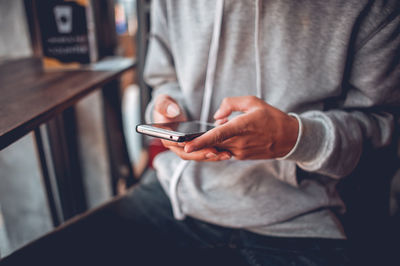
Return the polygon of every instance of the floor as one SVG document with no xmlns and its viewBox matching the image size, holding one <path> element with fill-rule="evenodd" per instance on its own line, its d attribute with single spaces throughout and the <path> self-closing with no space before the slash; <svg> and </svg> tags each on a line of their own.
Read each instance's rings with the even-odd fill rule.
<svg viewBox="0 0 400 266">
<path fill-rule="evenodd" d="M 0 224 L 0 244 L 2 256 L 6 255 L 13 250 L 25 244 L 29 241 L 36 238 L 52 229 L 52 226 L 41 179 L 41 175 L 38 163 L 34 144 L 32 134 L 30 134 L 0 152 L 0 198 L 2 221 Z"/>
</svg>

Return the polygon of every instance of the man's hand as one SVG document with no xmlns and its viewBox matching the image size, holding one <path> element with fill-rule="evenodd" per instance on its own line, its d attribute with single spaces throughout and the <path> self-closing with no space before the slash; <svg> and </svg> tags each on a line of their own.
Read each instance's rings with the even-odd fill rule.
<svg viewBox="0 0 400 266">
<path fill-rule="evenodd" d="M 187 119 L 183 111 L 179 106 L 177 102 L 168 95 L 159 95 L 155 101 L 155 107 L 153 113 L 153 118 L 156 123 L 164 123 L 180 121 L 186 121 Z M 209 147 L 205 148 L 200 151 L 193 152 L 189 154 L 182 150 L 186 143 L 178 143 L 166 140 L 162 140 L 162 144 L 169 149 L 185 160 L 206 161 L 216 161 L 229 159 L 231 157 L 230 153 L 226 151 L 222 152 L 217 151 L 216 147 Z"/>
<path fill-rule="evenodd" d="M 268 159 L 281 157 L 287 154 L 294 146 L 297 139 L 299 127 L 297 119 L 290 116 L 266 103 L 262 100 L 254 96 L 244 96 L 240 97 L 225 98 L 220 107 L 213 117 L 222 124 L 199 137 L 187 143 L 184 149 L 187 153 L 197 152 L 210 147 L 216 147 L 220 150 L 227 150 L 237 159 L 241 160 L 250 159 Z M 240 111 L 244 113 L 228 121 L 227 119 L 230 114 L 235 111 Z"/>
</svg>

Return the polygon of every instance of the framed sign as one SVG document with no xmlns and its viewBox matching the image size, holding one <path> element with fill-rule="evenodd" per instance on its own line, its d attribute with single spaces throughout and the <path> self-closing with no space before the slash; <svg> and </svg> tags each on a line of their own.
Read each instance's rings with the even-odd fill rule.
<svg viewBox="0 0 400 266">
<path fill-rule="evenodd" d="M 90 0 L 41 0 L 36 2 L 36 7 L 42 45 L 43 59 L 43 65 L 45 69 L 75 69 L 96 62 L 98 57 L 95 34 L 95 26 L 93 18 L 92 6 Z"/>
</svg>

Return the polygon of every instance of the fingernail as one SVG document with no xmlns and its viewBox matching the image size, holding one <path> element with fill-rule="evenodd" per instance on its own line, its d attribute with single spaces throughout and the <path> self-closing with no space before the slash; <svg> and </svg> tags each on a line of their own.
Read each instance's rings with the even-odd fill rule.
<svg viewBox="0 0 400 266">
<path fill-rule="evenodd" d="M 224 154 L 226 155 L 222 155 L 221 158 L 221 160 L 228 160 L 232 157 L 231 156 Z"/>
<path fill-rule="evenodd" d="M 221 111 L 219 108 L 214 115 L 214 118 L 216 119 L 221 115 Z"/>
<path fill-rule="evenodd" d="M 207 159 L 215 158 L 217 155 L 215 153 L 209 152 L 211 153 L 207 153 L 206 156 Z"/>
<path fill-rule="evenodd" d="M 220 119 L 216 120 L 215 124 L 217 125 L 221 125 L 224 124 L 225 120 L 223 119 Z"/>
<path fill-rule="evenodd" d="M 171 118 L 173 118 L 179 115 L 180 114 L 180 110 L 178 106 L 175 104 L 169 104 L 166 111 L 167 111 L 167 115 Z"/>
<path fill-rule="evenodd" d="M 183 147 L 185 147 L 186 143 L 184 142 L 180 142 L 179 141 L 178 146 Z"/>
<path fill-rule="evenodd" d="M 184 148 L 184 151 L 187 153 L 189 153 L 193 151 L 193 148 L 190 146 L 186 145 Z"/>
</svg>

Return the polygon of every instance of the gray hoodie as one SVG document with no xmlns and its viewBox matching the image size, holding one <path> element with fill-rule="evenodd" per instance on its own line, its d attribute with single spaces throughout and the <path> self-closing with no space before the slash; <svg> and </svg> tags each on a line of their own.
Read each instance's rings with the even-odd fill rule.
<svg viewBox="0 0 400 266">
<path fill-rule="evenodd" d="M 212 116 L 224 97 L 256 95 L 282 111 L 296 113 L 300 117 L 302 128 L 295 149 L 282 160 L 259 160 L 241 161 L 233 159 L 220 162 L 182 162 L 172 151 L 158 154 L 154 163 L 160 182 L 171 199 L 178 219 L 186 215 L 219 225 L 247 230 L 266 235 L 300 237 L 346 238 L 336 214 L 344 212 L 346 206 L 337 192 L 337 183 L 355 170 L 366 143 L 378 148 L 390 144 L 393 133 L 393 114 L 383 111 L 387 107 L 400 106 L 400 70 L 399 63 L 400 23 L 398 1 L 369 1 L 365 0 L 321 1 L 316 0 L 224 1 L 222 11 L 218 15 L 218 0 L 153 0 L 152 7 L 150 41 L 145 70 L 146 81 L 154 88 L 154 95 L 167 94 L 175 98 L 184 109 L 190 119 L 199 119 L 204 102 L 209 103 L 208 121 L 212 122 Z M 211 97 L 203 97 L 205 84 L 212 74 Z M 147 108 L 147 119 L 151 121 L 152 101 Z M 299 172 L 307 172 L 307 178 L 299 178 Z M 260 125 L 267 130 L 269 125 Z M 176 168 L 182 168 L 177 175 Z"/>
</svg>

